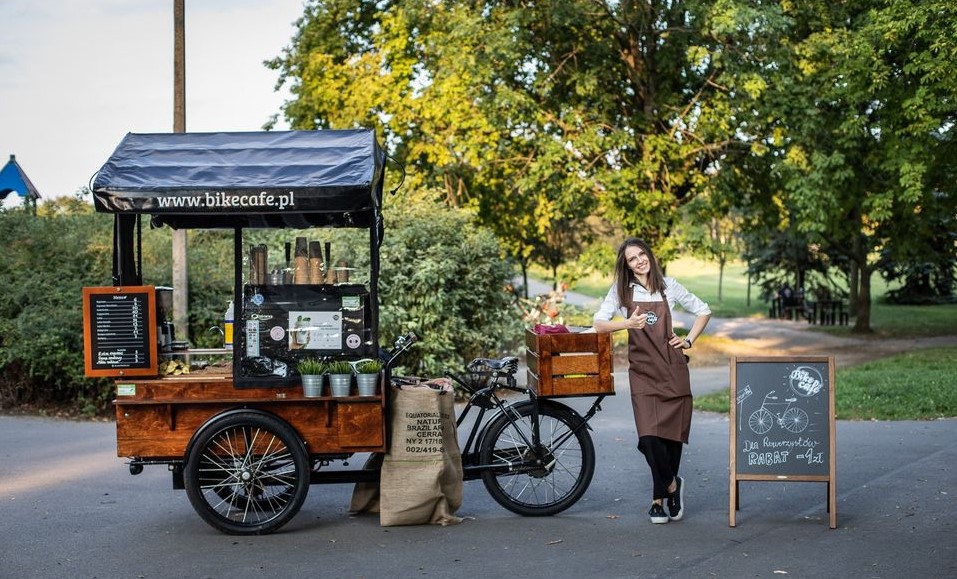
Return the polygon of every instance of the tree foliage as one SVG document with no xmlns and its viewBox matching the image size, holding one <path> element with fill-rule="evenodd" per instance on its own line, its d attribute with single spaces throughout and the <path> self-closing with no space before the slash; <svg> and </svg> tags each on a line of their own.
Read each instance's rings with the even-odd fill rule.
<svg viewBox="0 0 957 579">
<path fill-rule="evenodd" d="M 788 15 L 793 23 L 789 28 L 790 54 L 773 74 L 776 81 L 758 105 L 767 114 L 764 135 L 775 160 L 769 165 L 771 201 L 752 206 L 780 215 L 780 231 L 792 227 L 834 262 L 847 264 L 843 271 L 850 282 L 857 332 L 870 331 L 870 279 L 881 251 L 891 247 L 930 248 L 931 238 L 906 233 L 899 225 L 933 204 L 935 197 L 953 198 L 953 182 L 941 177 L 951 174 L 955 104 L 951 97 L 955 75 L 953 28 L 957 9 L 951 2 L 863 1 L 856 2 L 791 4 Z"/>
<path fill-rule="evenodd" d="M 293 97 L 283 112 L 296 128 L 380 125 L 393 155 L 410 169 L 410 185 L 441 188 L 450 204 L 476 206 L 481 220 L 496 232 L 512 256 L 524 263 L 533 260 L 552 269 L 576 255 L 593 237 L 583 218 L 595 214 L 650 240 L 664 258 L 679 248 L 671 236 L 678 218 L 677 209 L 704 188 L 717 170 L 719 158 L 742 146 L 737 137 L 741 121 L 732 115 L 731 100 L 747 97 L 762 84 L 753 74 L 759 48 L 742 49 L 755 35 L 747 16 L 734 12 L 739 3 L 684 0 L 645 2 L 606 2 L 595 0 L 551 0 L 543 2 L 434 2 L 422 0 L 391 2 L 331 0 L 309 2 L 291 46 L 271 64 L 291 86 Z"/>
<path fill-rule="evenodd" d="M 476 226 L 467 212 L 449 207 L 429 194 L 409 194 L 386 202 L 387 233 L 382 246 L 383 274 L 380 282 L 381 296 L 381 334 L 384 339 L 413 330 L 423 341 L 400 361 L 409 370 L 434 375 L 461 368 L 473 358 L 500 355 L 509 351 L 521 340 L 522 330 L 519 318 L 512 313 L 511 296 L 504 290 L 512 276 L 512 267 L 503 257 L 498 241 L 490 231 Z"/>
</svg>

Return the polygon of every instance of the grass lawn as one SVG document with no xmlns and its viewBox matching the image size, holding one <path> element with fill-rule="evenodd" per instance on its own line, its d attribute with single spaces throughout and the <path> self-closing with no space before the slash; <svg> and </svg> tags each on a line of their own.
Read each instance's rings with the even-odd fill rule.
<svg viewBox="0 0 957 579">
<path fill-rule="evenodd" d="M 957 346 L 917 351 L 836 371 L 835 383 L 836 418 L 851 420 L 912 420 L 950 418 L 957 416 Z M 729 408 L 729 390 L 725 390 L 711 394 L 695 397 L 694 409 L 727 413 Z"/>
</svg>

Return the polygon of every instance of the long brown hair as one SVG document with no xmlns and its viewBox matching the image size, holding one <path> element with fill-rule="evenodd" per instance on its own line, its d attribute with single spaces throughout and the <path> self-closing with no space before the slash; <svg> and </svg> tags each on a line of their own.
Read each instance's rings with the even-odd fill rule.
<svg viewBox="0 0 957 579">
<path fill-rule="evenodd" d="M 626 261 L 625 252 L 628 247 L 636 247 L 644 251 L 648 257 L 650 265 L 648 277 L 648 285 L 645 289 L 652 294 L 662 292 L 665 287 L 664 277 L 659 264 L 651 248 L 644 240 L 634 237 L 629 237 L 622 242 L 618 250 L 615 268 L 615 283 L 621 305 L 627 308 L 631 301 L 630 284 L 637 281 Z"/>
</svg>

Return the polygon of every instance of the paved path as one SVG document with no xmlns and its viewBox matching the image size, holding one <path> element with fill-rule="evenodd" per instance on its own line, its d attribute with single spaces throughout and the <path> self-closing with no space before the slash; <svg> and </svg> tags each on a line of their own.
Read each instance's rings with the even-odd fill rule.
<svg viewBox="0 0 957 579">
<path fill-rule="evenodd" d="M 729 527 L 728 421 L 725 416 L 697 412 L 681 469 L 687 483 L 685 520 L 653 526 L 647 518 L 651 479 L 637 450 L 627 393 L 606 399 L 593 424 L 598 467 L 589 490 L 579 503 L 555 517 L 529 518 L 511 514 L 492 501 L 479 480 L 467 482 L 460 514 L 466 520 L 458 526 L 380 527 L 374 515 L 348 516 L 351 485 L 313 485 L 301 512 L 279 533 L 262 537 L 235 537 L 219 534 L 202 522 L 191 508 L 184 492 L 171 490 L 170 475 L 164 467 L 150 467 L 134 478 L 115 454 L 114 424 L 0 416 L 0 577 L 12 579 L 107 578 L 165 578 L 425 577 L 462 579 L 517 576 L 530 579 L 812 577 L 935 578 L 957 575 L 957 421 L 837 423 L 837 529 L 828 529 L 824 483 L 742 483 L 736 527 Z"/>
</svg>

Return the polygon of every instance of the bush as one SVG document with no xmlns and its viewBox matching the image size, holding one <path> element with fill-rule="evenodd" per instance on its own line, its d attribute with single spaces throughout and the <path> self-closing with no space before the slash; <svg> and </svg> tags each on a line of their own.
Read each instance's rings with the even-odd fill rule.
<svg viewBox="0 0 957 579">
<path fill-rule="evenodd" d="M 81 295 L 83 286 L 102 285 L 110 279 L 112 252 L 112 221 L 109 217 L 86 214 L 57 214 L 37 217 L 21 211 L 0 212 L 0 244 L 5 250 L 0 263 L 0 408 L 24 405 L 66 405 L 91 415 L 107 410 L 112 395 L 106 380 L 89 380 L 84 377 Z"/>
<path fill-rule="evenodd" d="M 509 295 L 504 289 L 513 276 L 513 269 L 503 257 L 498 242 L 491 232 L 476 225 L 468 212 L 451 208 L 427 195 L 413 198 L 388 198 L 385 212 L 386 232 L 381 251 L 382 271 L 380 282 L 380 335 L 386 344 L 394 337 L 413 330 L 421 341 L 399 360 L 405 370 L 420 374 L 441 375 L 447 368 L 459 369 L 474 357 L 504 354 L 522 338 L 520 319 L 512 312 Z"/>
</svg>

